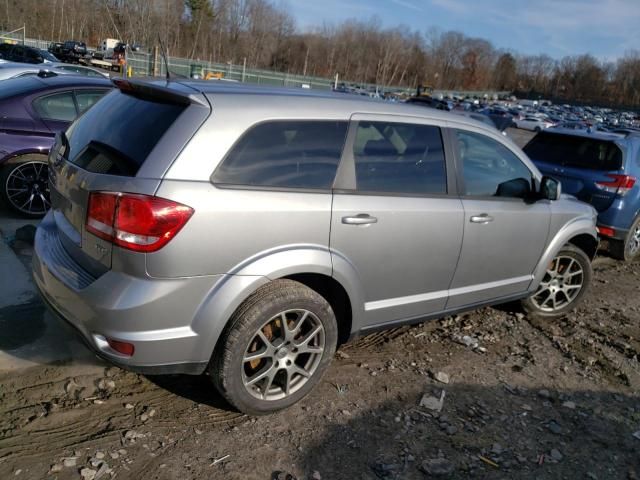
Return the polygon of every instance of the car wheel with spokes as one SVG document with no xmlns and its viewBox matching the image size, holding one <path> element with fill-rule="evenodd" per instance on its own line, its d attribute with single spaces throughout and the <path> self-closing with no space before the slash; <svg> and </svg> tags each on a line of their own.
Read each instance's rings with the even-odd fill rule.
<svg viewBox="0 0 640 480">
<path fill-rule="evenodd" d="M 616 240 L 610 240 L 609 251 L 614 258 L 628 262 L 632 261 L 640 256 L 640 217 L 638 217 L 632 225 L 624 241 Z"/>
<path fill-rule="evenodd" d="M 545 318 L 558 318 L 568 313 L 576 307 L 590 286 L 592 275 L 592 269 L 589 257 L 580 249 L 572 245 L 565 245 L 550 263 L 543 278 L 534 294 L 523 301 L 523 308 L 528 314 Z"/>
<path fill-rule="evenodd" d="M 242 304 L 233 316 L 214 355 L 209 372 L 216 387 L 232 405 L 242 412 L 258 415 L 270 413 L 290 406 L 305 396 L 320 379 L 334 355 L 338 337 L 336 319 L 328 302 L 316 292 L 297 282 L 289 280 L 276 280 L 257 291 Z"/>
<path fill-rule="evenodd" d="M 50 206 L 48 175 L 48 165 L 46 157 L 39 155 L 24 155 L 3 166 L 0 172 L 0 194 L 7 206 L 24 217 L 35 218 L 41 217 L 46 213 Z"/>
</svg>

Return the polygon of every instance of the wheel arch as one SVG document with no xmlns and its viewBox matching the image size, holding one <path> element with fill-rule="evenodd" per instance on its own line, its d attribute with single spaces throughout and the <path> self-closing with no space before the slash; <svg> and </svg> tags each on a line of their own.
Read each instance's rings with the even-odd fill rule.
<svg viewBox="0 0 640 480">
<path fill-rule="evenodd" d="M 49 152 L 36 149 L 29 149 L 16 152 L 12 152 L 7 155 L 0 160 L 0 166 L 10 164 L 16 163 L 20 161 L 25 157 L 29 157 L 34 156 L 41 157 L 43 161 L 47 161 Z"/>
<path fill-rule="evenodd" d="M 591 261 L 595 258 L 598 248 L 599 243 L 597 239 L 590 235 L 585 233 L 579 234 L 569 239 L 567 243 L 571 244 L 582 250 L 589 258 Z"/>
<path fill-rule="evenodd" d="M 356 272 L 351 269 L 345 273 L 343 263 L 338 261 L 339 270 L 334 270 L 331 253 L 328 249 L 315 245 L 298 245 L 284 247 L 261 253 L 237 266 L 218 280 L 200 306 L 192 324 L 193 330 L 200 333 L 203 338 L 202 348 L 208 350 L 209 358 L 213 358 L 220 345 L 220 341 L 233 315 L 249 297 L 259 289 L 277 279 L 288 279 L 300 282 L 323 296 L 334 310 L 338 324 L 339 335 L 338 342 L 343 343 L 351 337 L 354 329 L 359 327 L 362 316 L 363 303 L 361 293 L 354 285 Z"/>
<path fill-rule="evenodd" d="M 542 280 L 549 264 L 565 244 L 571 244 L 584 251 L 587 255 L 592 260 L 599 244 L 596 230 L 592 218 L 586 217 L 578 217 L 566 224 L 555 236 L 548 245 L 533 272 L 534 277 L 529 289 L 532 293 Z"/>
<path fill-rule="evenodd" d="M 349 339 L 351 335 L 353 315 L 351 301 L 347 292 L 343 286 L 334 277 L 316 273 L 298 273 L 281 278 L 289 279 L 300 283 L 315 291 L 325 299 L 331 306 L 336 318 L 338 329 L 338 345 L 344 343 Z"/>
</svg>

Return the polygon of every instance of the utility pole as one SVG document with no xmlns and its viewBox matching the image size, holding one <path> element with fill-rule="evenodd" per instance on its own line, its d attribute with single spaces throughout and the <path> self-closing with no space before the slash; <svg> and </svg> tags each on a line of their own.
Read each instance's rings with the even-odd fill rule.
<svg viewBox="0 0 640 480">
<path fill-rule="evenodd" d="M 308 45 L 307 47 L 303 70 L 303 76 L 307 76 L 306 75 L 308 64 L 309 51 L 310 47 Z"/>
</svg>

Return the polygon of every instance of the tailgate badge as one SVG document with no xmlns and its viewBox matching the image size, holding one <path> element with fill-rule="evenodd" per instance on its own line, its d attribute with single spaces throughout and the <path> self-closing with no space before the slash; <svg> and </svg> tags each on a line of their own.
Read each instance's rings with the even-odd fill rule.
<svg viewBox="0 0 640 480">
<path fill-rule="evenodd" d="M 106 248 L 98 243 L 95 244 L 95 249 L 101 259 L 107 252 L 107 248 Z"/>
</svg>

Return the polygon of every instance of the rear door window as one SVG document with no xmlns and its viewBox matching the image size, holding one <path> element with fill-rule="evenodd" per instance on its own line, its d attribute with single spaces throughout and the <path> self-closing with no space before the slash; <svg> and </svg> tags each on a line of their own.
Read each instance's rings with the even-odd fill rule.
<svg viewBox="0 0 640 480">
<path fill-rule="evenodd" d="M 67 121 L 71 122 L 76 118 L 77 114 L 72 92 L 68 91 L 40 97 L 34 100 L 33 105 L 34 108 L 41 118 L 52 120 Z"/>
<path fill-rule="evenodd" d="M 65 158 L 86 170 L 96 173 L 127 176 L 134 176 L 158 142 L 187 106 L 148 100 L 114 90 L 85 113 L 67 129 L 67 147 L 64 153 Z M 85 105 L 90 101 L 85 99 Z"/>
<path fill-rule="evenodd" d="M 568 135 L 542 132 L 532 139 L 524 148 L 525 152 L 532 160 L 562 166 L 603 171 L 612 171 L 619 170 L 622 166 L 622 150 L 612 141 L 605 140 L 576 135 Z"/>
<path fill-rule="evenodd" d="M 297 121 L 270 121 L 255 126 L 243 135 L 214 173 L 213 178 L 214 183 L 251 186 L 314 189 L 331 189 L 334 180 L 344 144 L 348 123 L 339 121 Z"/>
<path fill-rule="evenodd" d="M 365 192 L 427 195 L 432 194 L 447 194 L 445 158 L 440 129 L 434 126 L 414 124 L 382 122 L 359 122 L 354 143 L 354 152 L 357 190 Z"/>
</svg>

